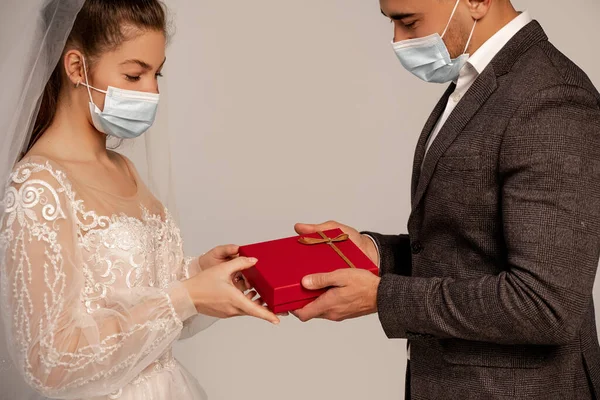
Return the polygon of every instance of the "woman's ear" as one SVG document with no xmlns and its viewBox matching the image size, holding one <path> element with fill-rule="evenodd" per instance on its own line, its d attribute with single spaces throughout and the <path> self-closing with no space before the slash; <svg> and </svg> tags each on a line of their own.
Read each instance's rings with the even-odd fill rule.
<svg viewBox="0 0 600 400">
<path fill-rule="evenodd" d="M 83 56 L 81 52 L 77 50 L 69 50 L 64 57 L 64 66 L 66 74 L 71 83 L 76 86 L 86 81 L 85 75 L 84 64 Z"/>
</svg>

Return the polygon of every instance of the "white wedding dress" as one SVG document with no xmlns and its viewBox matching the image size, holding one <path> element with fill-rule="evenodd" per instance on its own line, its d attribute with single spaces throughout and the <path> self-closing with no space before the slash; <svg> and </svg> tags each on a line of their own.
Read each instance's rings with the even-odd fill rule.
<svg viewBox="0 0 600 400">
<path fill-rule="evenodd" d="M 8 331 L 9 348 L 24 379 L 43 398 L 76 399 L 115 399 L 130 400 L 159 399 L 190 400 L 205 399 L 206 395 L 196 380 L 173 358 L 171 348 L 174 342 L 183 336 L 189 336 L 210 325 L 215 319 L 198 315 L 189 295 L 179 282 L 199 272 L 197 258 L 185 258 L 179 230 L 167 211 L 142 182 L 130 161 L 124 159 L 137 183 L 137 193 L 127 198 L 104 192 L 93 185 L 93 172 L 84 165 L 59 164 L 43 157 L 33 156 L 18 162 L 10 178 L 3 203 L 6 211 L 0 223 L 0 244 L 6 259 L 1 261 L 1 302 Z"/>
</svg>

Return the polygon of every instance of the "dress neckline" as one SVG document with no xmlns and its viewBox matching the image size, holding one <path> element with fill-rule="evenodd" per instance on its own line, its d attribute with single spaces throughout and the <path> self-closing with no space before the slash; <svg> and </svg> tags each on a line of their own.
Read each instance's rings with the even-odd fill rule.
<svg viewBox="0 0 600 400">
<path fill-rule="evenodd" d="M 113 152 L 116 156 L 121 158 L 125 164 L 129 174 L 133 179 L 135 187 L 135 192 L 130 195 L 122 195 L 105 190 L 85 181 L 82 179 L 76 179 L 74 173 L 68 173 L 70 181 L 77 186 L 83 186 L 114 198 L 124 201 L 131 201 L 138 200 L 141 190 L 140 179 L 135 169 L 127 158 L 117 152 Z M 65 164 L 43 155 L 30 155 L 23 158 L 19 163 L 38 158 L 49 161 L 57 165 L 61 169 L 67 172 L 71 171 L 72 168 L 67 167 Z"/>
</svg>

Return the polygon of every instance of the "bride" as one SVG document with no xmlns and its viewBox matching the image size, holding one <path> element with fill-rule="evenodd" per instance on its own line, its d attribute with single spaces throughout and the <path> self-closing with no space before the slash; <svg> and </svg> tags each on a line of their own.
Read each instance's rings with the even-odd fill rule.
<svg viewBox="0 0 600 400">
<path fill-rule="evenodd" d="M 198 319 L 250 315 L 277 324 L 278 318 L 263 307 L 241 277 L 240 271 L 254 265 L 257 260 L 236 257 L 237 246 L 220 246 L 199 257 L 184 257 L 179 229 L 170 214 L 145 185 L 131 161 L 106 147 L 107 136 L 130 140 L 143 134 L 153 123 L 159 99 L 159 80 L 165 60 L 166 28 L 165 11 L 159 0 L 36 0 L 45 23 L 42 36 L 44 49 L 24 73 L 26 95 L 11 100 L 19 105 L 19 116 L 3 115 L 10 122 L 0 124 L 4 138 L 0 158 L 10 168 L 0 169 L 4 183 L 0 213 L 0 297 L 6 341 L 14 367 L 39 397 L 65 399 L 202 399 L 206 396 L 197 382 L 172 356 L 171 348 L 186 326 L 192 329 L 204 326 Z M 35 78 L 44 82 L 36 91 Z M 29 15 L 35 24 L 37 15 Z"/>
</svg>

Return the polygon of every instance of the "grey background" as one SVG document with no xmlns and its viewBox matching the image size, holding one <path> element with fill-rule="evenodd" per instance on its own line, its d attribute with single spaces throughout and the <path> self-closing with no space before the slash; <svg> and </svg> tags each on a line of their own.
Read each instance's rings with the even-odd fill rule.
<svg viewBox="0 0 600 400">
<path fill-rule="evenodd" d="M 405 232 L 409 209 L 410 174 L 414 148 L 422 126 L 445 87 L 422 83 L 404 71 L 391 50 L 392 25 L 380 15 L 377 0 L 282 0 L 218 1 L 168 0 L 177 32 L 169 49 L 160 118 L 155 133 L 167 129 L 171 140 L 178 205 L 187 252 L 197 255 L 222 242 L 243 244 L 292 235 L 293 223 L 335 219 L 357 227 L 387 233 Z M 402 399 L 404 390 L 405 340 L 387 341 L 375 315 L 339 324 L 321 321 L 302 324 L 290 316 L 277 327 L 246 318 L 221 321 L 208 330 L 176 346 L 176 355 L 201 382 L 213 400 Z M 597 35 L 600 4 L 594 0 L 551 2 L 544 0 L 515 1 L 520 10 L 526 8 L 542 23 L 553 42 L 585 70 L 600 88 L 600 74 Z M 10 391 L 18 381 L 4 363 L 0 363 L 0 398 L 17 399 Z M 600 305 L 600 291 L 596 284 L 596 301 Z"/>
<path fill-rule="evenodd" d="M 178 204 L 187 251 L 200 253 L 217 244 L 231 242 L 242 244 L 292 235 L 293 223 L 335 219 L 359 228 L 391 233 L 405 232 L 409 209 L 410 170 L 417 137 L 445 86 L 424 84 L 404 71 L 391 50 L 392 26 L 381 14 L 376 0 L 305 0 L 205 1 L 177 0 L 169 2 L 177 29 L 168 54 L 168 128 L 174 139 L 174 169 L 178 190 Z M 346 399 L 403 399 L 405 360 L 405 340 L 387 341 L 375 316 L 337 324 L 320 321 L 302 324 L 290 316 L 278 327 L 245 318 L 224 321 L 176 347 L 176 356 L 195 374 L 213 400 L 248 399 Z M 597 37 L 600 6 L 595 0 L 554 1 L 534 0 L 514 2 L 521 9 L 527 9 L 541 22 L 554 44 L 583 68 L 600 88 L 600 75 Z"/>
</svg>

